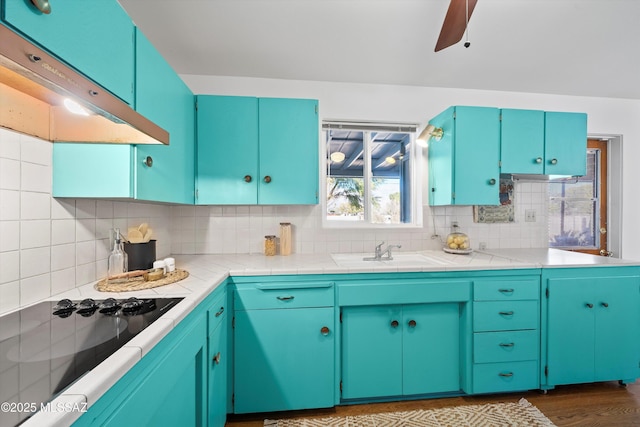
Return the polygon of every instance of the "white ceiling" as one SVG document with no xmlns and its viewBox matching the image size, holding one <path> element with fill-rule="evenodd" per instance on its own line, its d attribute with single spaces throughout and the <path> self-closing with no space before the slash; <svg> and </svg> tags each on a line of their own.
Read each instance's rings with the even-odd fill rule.
<svg viewBox="0 0 640 427">
<path fill-rule="evenodd" d="M 127 12 L 178 73 L 212 75 L 461 88 L 640 99 L 640 0 L 479 0 L 469 25 L 471 46 L 467 49 L 460 43 L 437 53 L 433 51 L 450 0 L 119 0 Z"/>
</svg>

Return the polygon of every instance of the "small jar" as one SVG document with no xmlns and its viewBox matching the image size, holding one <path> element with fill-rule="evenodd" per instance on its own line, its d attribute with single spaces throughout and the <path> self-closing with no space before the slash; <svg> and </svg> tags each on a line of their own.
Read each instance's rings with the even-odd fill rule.
<svg viewBox="0 0 640 427">
<path fill-rule="evenodd" d="M 286 223 L 282 222 L 284 223 L 280 223 L 280 254 L 285 256 L 291 254 L 291 223 Z"/>
<path fill-rule="evenodd" d="M 272 256 L 276 255 L 276 236 L 274 235 L 267 235 L 266 237 L 265 235 L 264 248 L 264 255 L 267 256 Z"/>
</svg>

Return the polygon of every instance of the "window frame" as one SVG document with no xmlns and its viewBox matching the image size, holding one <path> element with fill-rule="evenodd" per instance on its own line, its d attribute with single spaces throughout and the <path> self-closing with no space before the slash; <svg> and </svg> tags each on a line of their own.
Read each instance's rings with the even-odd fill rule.
<svg viewBox="0 0 640 427">
<path fill-rule="evenodd" d="M 414 123 L 393 123 L 369 121 L 356 121 L 322 120 L 321 135 L 322 140 L 320 153 L 321 165 L 320 183 L 321 191 L 322 227 L 329 229 L 409 229 L 422 228 L 423 224 L 422 204 L 423 168 L 423 148 L 417 142 L 417 133 L 418 125 Z M 371 184 L 373 177 L 373 173 L 371 169 L 371 157 L 372 147 L 371 132 L 379 132 L 404 133 L 409 134 L 410 140 L 409 149 L 410 175 L 411 187 L 409 193 L 411 208 L 411 222 L 392 224 L 371 222 L 372 211 L 371 194 Z M 327 139 L 329 130 L 349 130 L 363 132 L 363 142 L 364 170 L 363 174 L 364 188 L 364 193 L 363 197 L 365 205 L 363 221 L 344 221 L 327 219 L 327 184 L 328 172 Z"/>
</svg>

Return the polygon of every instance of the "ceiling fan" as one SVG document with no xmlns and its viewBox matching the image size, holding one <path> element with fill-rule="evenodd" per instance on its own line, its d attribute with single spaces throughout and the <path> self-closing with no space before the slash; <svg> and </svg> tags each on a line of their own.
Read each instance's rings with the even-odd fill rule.
<svg viewBox="0 0 640 427">
<path fill-rule="evenodd" d="M 468 22 L 478 0 L 450 0 L 450 2 L 435 49 L 435 53 L 455 44 L 461 40 L 463 35 L 468 29 Z M 464 45 L 467 49 L 470 44 L 468 37 Z"/>
</svg>

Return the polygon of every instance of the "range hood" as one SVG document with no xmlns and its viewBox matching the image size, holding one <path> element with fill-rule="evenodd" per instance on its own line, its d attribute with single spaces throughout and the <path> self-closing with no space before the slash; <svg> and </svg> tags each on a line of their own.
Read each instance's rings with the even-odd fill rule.
<svg viewBox="0 0 640 427">
<path fill-rule="evenodd" d="M 111 143 L 124 144 L 169 144 L 169 133 L 141 115 L 123 101 L 6 27 L 0 25 L 0 108 L 0 127 L 6 128 L 53 142 Z M 73 114 L 65 105 L 65 99 L 73 100 L 85 110 L 85 115 Z"/>
</svg>

